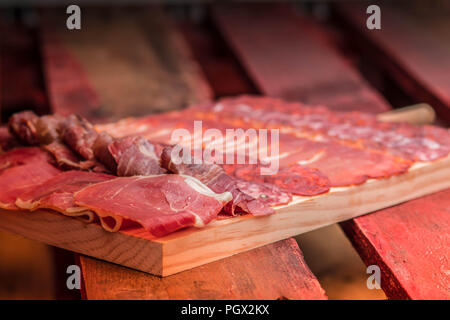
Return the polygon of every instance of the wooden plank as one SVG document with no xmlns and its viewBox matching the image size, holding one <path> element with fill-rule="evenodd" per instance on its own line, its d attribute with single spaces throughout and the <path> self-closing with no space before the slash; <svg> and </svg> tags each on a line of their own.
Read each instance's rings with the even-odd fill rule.
<svg viewBox="0 0 450 320">
<path fill-rule="evenodd" d="M 39 68 L 40 60 L 39 62 L 38 48 L 34 40 L 32 30 L 14 21 L 6 21 L 0 17 L 0 81 L 1 85 L 0 92 L 0 117 L 2 122 L 7 122 L 10 115 L 25 108 L 32 109 L 39 113 L 46 113 L 47 102 L 43 86 L 42 75 Z M 0 13 L 6 14 L 4 11 Z"/>
<path fill-rule="evenodd" d="M 154 8 L 146 10 L 139 9 L 101 10 L 91 9 L 83 11 L 83 26 L 81 30 L 71 31 L 64 28 L 66 16 L 60 9 L 58 13 L 47 11 L 43 13 L 42 47 L 45 64 L 45 69 L 51 102 L 54 111 L 61 113 L 78 113 L 91 119 L 108 118 L 120 118 L 126 116 L 137 116 L 155 112 L 167 111 L 211 99 L 211 93 L 202 76 L 198 65 L 191 57 L 186 44 L 179 33 L 175 32 L 161 10 Z"/>
<path fill-rule="evenodd" d="M 256 4 L 258 5 L 222 6 L 213 7 L 213 18 L 219 28 L 260 90 L 267 95 L 281 97 L 288 100 L 298 100 L 310 104 L 323 104 L 335 110 L 353 110 L 358 108 L 364 111 L 374 113 L 389 110 L 382 97 L 370 89 L 368 85 L 357 72 L 348 65 L 339 55 L 322 43 L 314 38 L 311 33 L 306 31 L 309 27 L 308 23 L 300 19 L 288 6 Z"/>
<path fill-rule="evenodd" d="M 103 230 L 101 226 L 95 223 L 86 225 L 82 222 L 61 215 L 43 211 L 37 213 L 2 211 L 0 215 L 0 227 L 12 232 L 70 250 L 160 276 L 167 276 L 287 238 L 328 225 L 346 220 L 450 187 L 450 157 L 430 163 L 417 163 L 407 173 L 383 179 L 372 179 L 359 186 L 340 188 L 332 188 L 329 193 L 313 197 L 296 197 L 291 204 L 276 208 L 276 214 L 270 216 L 256 217 L 249 215 L 215 221 L 200 229 L 192 227 L 184 229 L 160 238 L 154 238 L 141 228 L 132 229 L 115 233 L 109 233 Z"/>
<path fill-rule="evenodd" d="M 442 292 L 442 284 L 448 282 L 448 245 L 434 246 L 436 243 L 443 244 L 443 237 L 448 235 L 439 226 L 448 224 L 448 215 L 444 215 L 448 206 L 441 198 L 432 196 L 412 201 L 413 205 L 406 203 L 395 209 L 382 210 L 376 214 L 372 214 L 359 217 L 347 223 L 343 224 L 345 230 L 367 264 L 375 263 L 375 256 L 384 273 L 382 282 L 383 288 L 388 296 L 392 298 L 419 298 L 446 297 Z M 285 83 L 291 82 L 294 87 L 298 82 L 298 77 L 294 74 L 302 72 L 304 78 L 315 77 L 314 73 L 326 62 L 310 60 L 311 64 L 308 68 L 297 69 L 298 61 L 302 60 L 303 54 L 299 52 L 297 56 L 289 61 L 285 55 L 274 52 L 270 58 L 264 59 L 263 53 L 259 55 L 259 66 L 266 64 L 275 70 L 282 67 L 285 72 Z M 271 19 L 256 19 L 257 15 L 246 13 L 240 8 L 239 13 L 233 11 L 227 15 L 235 14 L 233 25 L 249 23 L 249 21 L 239 22 L 237 17 L 245 14 L 252 15 L 252 23 L 266 29 L 281 28 L 268 23 Z M 260 51 L 271 50 L 270 46 L 281 38 L 290 38 L 292 42 L 299 41 L 297 35 L 292 33 L 287 35 L 272 32 L 270 36 L 265 34 L 265 47 L 259 47 Z M 421 220 L 415 221 L 413 216 L 409 216 L 417 203 L 421 204 L 421 211 L 428 206 L 434 210 L 425 210 L 426 214 L 421 216 Z M 433 259 L 442 259 L 441 265 L 426 262 L 422 257 L 430 257 L 429 248 L 435 248 Z M 279 80 L 264 73 L 265 86 L 261 86 L 264 92 L 264 88 L 271 87 L 271 83 Z M 390 216 L 391 227 L 379 229 L 378 225 L 382 225 L 384 216 Z M 319 25 L 309 23 L 309 28 L 319 34 L 324 34 Z M 247 33 L 247 29 L 241 27 L 239 38 L 252 39 Z M 435 288 L 434 292 L 425 290 L 418 295 L 417 286 L 422 286 L 428 290 Z M 322 101 L 319 94 L 317 102 L 325 104 L 331 99 L 325 96 Z M 245 56 L 252 60 L 250 53 L 242 53 L 239 54 L 245 62 Z M 382 104 L 381 109 L 390 108 L 384 101 L 373 102 Z M 251 74 L 258 74 L 257 66 L 253 64 Z M 286 14 L 282 18 L 272 18 L 282 24 L 282 19 L 287 20 Z M 450 190 L 440 192 L 450 199 Z M 215 14 L 217 20 L 222 11 L 216 9 Z M 235 40 L 234 47 L 240 46 L 242 41 Z M 226 29 L 225 21 L 221 21 L 218 25 Z M 409 254 L 410 248 L 415 252 L 406 259 L 402 260 Z M 385 250 L 384 243 L 390 243 L 389 250 Z M 334 96 L 339 100 L 340 92 L 335 92 Z M 389 268 L 383 267 L 383 261 L 387 261 Z M 247 48 L 252 54 L 259 54 L 254 50 Z M 352 108 L 359 110 L 359 106 L 355 104 Z M 228 37 L 235 37 L 234 33 L 229 33 Z M 273 14 L 278 14 L 276 10 L 270 9 Z M 395 210 L 396 214 L 391 216 L 391 210 Z M 365 17 L 366 13 L 362 13 L 360 17 Z M 399 281 L 402 285 L 393 285 Z M 388 285 L 388 281 L 392 281 L 392 285 Z M 439 66 L 442 60 L 437 60 Z M 414 278 L 420 279 L 416 283 Z M 379 57 L 385 56 L 377 53 Z M 399 226 L 395 230 L 393 226 Z M 229 30 L 234 27 L 228 26 Z M 415 286 L 415 290 L 410 289 Z M 407 54 L 412 53 L 408 50 Z"/>
<path fill-rule="evenodd" d="M 239 65 L 230 49 L 222 40 L 219 34 L 209 25 L 198 25 L 191 21 L 185 20 L 179 23 L 179 28 L 192 48 L 193 54 L 196 59 L 201 62 L 201 66 L 206 78 L 211 86 L 213 90 L 215 98 L 226 96 L 242 94 L 253 94 L 257 92 L 244 70 Z"/>
<path fill-rule="evenodd" d="M 273 245 L 247 252 L 243 257 L 236 256 L 231 259 L 225 259 L 206 266 L 163 279 L 93 259 L 83 255 L 79 256 L 84 281 L 82 294 L 85 298 L 92 299 L 126 298 L 131 297 L 136 299 L 153 298 L 157 299 L 169 296 L 174 299 L 185 298 L 199 298 L 217 299 L 222 297 L 233 298 L 255 298 L 274 299 L 280 297 L 296 299 L 327 299 L 317 280 L 305 264 L 301 251 L 292 238 Z M 83 110 L 83 99 L 68 100 L 69 110 L 61 110 L 68 106 L 63 103 L 67 95 L 65 90 L 59 90 L 57 80 L 75 81 L 75 89 L 81 81 L 81 91 L 86 90 L 88 98 L 91 92 L 95 92 L 94 99 L 102 100 L 102 96 L 107 95 L 111 88 L 106 86 L 92 89 L 93 85 L 87 81 L 87 72 L 83 70 L 73 54 L 66 56 L 66 49 L 62 50 L 63 55 L 62 59 L 52 59 L 53 55 L 57 55 L 61 41 L 46 41 L 45 32 L 52 36 L 52 30 L 46 29 L 43 35 L 43 51 L 47 53 L 46 66 L 48 85 L 55 89 L 51 93 L 54 108 L 68 114 L 71 110 Z M 201 74 L 196 75 L 195 71 L 185 72 L 190 83 L 186 85 L 189 95 L 195 97 L 188 101 L 203 101 L 210 98 L 210 92 Z M 195 62 L 189 60 L 189 51 L 178 36 L 174 36 L 182 49 L 178 50 L 178 54 L 169 53 L 174 65 L 190 70 L 195 69 Z M 177 88 L 170 84 L 181 82 L 180 80 L 167 81 L 162 85 L 164 90 L 153 92 L 152 99 L 164 100 L 160 104 L 171 105 L 172 95 L 177 95 Z M 156 76 L 148 82 L 159 81 L 155 72 L 150 72 L 146 77 Z M 136 114 L 135 105 L 131 105 L 126 115 Z M 134 68 L 129 71 L 131 78 L 142 71 Z M 57 65 L 62 66 L 68 65 L 69 69 L 52 71 Z M 147 99 L 147 95 L 139 90 L 137 99 Z M 167 33 L 176 33 L 169 21 Z M 158 70 L 162 66 L 157 63 L 152 66 Z M 171 78 L 176 78 L 177 73 L 169 73 Z M 154 284 L 151 291 L 147 289 L 150 283 Z M 94 64 L 90 72 L 97 73 Z M 172 45 L 165 51 L 174 51 Z M 127 94 L 122 88 L 115 88 L 123 93 Z M 95 107 L 97 103 L 91 103 L 89 108 Z M 58 46 L 56 48 L 46 47 L 53 44 Z M 187 57 L 179 57 L 185 52 Z M 115 116 L 116 108 L 111 111 Z M 126 53 L 124 59 L 129 62 Z M 279 261 L 287 261 L 281 265 Z M 56 76 L 50 76 L 51 71 Z M 155 110 L 150 107 L 149 112 Z M 92 117 L 99 116 L 95 113 Z M 90 112 L 84 113 L 89 116 Z M 152 43 L 152 38 L 148 41 Z"/>
<path fill-rule="evenodd" d="M 86 292 L 86 299 L 326 299 L 325 293 L 304 262 L 303 257 L 294 239 L 289 239 L 250 251 L 162 279 L 139 272 L 128 270 L 116 265 L 104 263 L 94 259 L 82 259 L 81 264 L 84 274 L 90 275 L 83 280 L 86 287 L 91 289 Z"/>
<path fill-rule="evenodd" d="M 450 299 L 450 258 L 449 254 L 450 242 L 450 189 L 371 214 L 370 217 L 362 217 L 342 224 L 344 230 L 367 265 L 378 265 L 382 271 L 381 280 L 381 285 L 389 298 L 394 299 Z"/>
<path fill-rule="evenodd" d="M 365 20 L 367 16 L 365 12 L 366 7 L 360 4 L 341 4 L 336 7 L 336 12 L 353 33 L 353 37 L 359 40 L 354 42 L 381 68 L 387 71 L 406 90 L 408 94 L 416 99 L 433 105 L 441 119 L 450 124 L 450 62 L 448 58 L 450 54 L 450 44 L 447 40 L 450 36 L 450 23 L 447 15 L 436 13 L 431 15 L 419 12 L 412 12 L 406 6 L 396 7 L 385 2 L 381 4 L 382 10 L 382 26 L 381 30 L 372 31 L 367 29 Z"/>
</svg>

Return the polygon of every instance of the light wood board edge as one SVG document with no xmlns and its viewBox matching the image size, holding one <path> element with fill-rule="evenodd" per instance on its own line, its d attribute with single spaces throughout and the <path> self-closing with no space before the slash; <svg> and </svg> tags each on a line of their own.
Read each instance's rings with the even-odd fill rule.
<svg viewBox="0 0 450 320">
<path fill-rule="evenodd" d="M 24 211 L 11 211 L 0 209 L 0 230 L 17 234 L 27 238 L 72 251 L 156 275 L 162 275 L 162 248 L 160 243 L 154 242 L 123 232 L 112 233 L 104 231 L 99 224 L 87 224 L 80 220 L 44 210 L 38 210 L 34 212 Z"/>
</svg>

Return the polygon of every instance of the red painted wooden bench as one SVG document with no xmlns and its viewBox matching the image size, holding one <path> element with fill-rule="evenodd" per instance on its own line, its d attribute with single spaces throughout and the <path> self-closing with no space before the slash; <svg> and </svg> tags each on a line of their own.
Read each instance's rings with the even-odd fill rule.
<svg viewBox="0 0 450 320">
<path fill-rule="evenodd" d="M 428 102 L 435 108 L 442 120 L 450 124 L 450 62 L 448 58 L 450 54 L 450 44 L 448 40 L 450 36 L 450 22 L 445 12 L 440 16 L 434 11 L 432 15 L 403 6 L 399 7 L 385 2 L 380 4 L 382 13 L 382 29 L 372 32 L 365 27 L 365 20 L 367 16 L 365 12 L 366 7 L 359 5 L 348 5 L 342 4 L 335 6 L 335 10 L 344 25 L 348 28 L 348 32 L 356 39 L 355 44 L 359 46 L 377 67 L 384 69 L 413 97 L 420 101 Z"/>
</svg>

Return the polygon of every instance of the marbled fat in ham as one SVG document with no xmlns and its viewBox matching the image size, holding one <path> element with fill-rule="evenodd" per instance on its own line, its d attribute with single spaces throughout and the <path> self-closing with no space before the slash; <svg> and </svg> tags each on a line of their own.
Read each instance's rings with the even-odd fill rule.
<svg viewBox="0 0 450 320">
<path fill-rule="evenodd" d="M 225 173 L 222 167 L 215 164 L 194 164 L 196 163 L 188 164 L 178 161 L 174 161 L 175 152 L 173 147 L 167 147 L 162 151 L 161 160 L 161 165 L 170 172 L 178 174 L 193 176 L 209 187 L 213 191 L 218 193 L 227 192 L 227 191 L 231 193 L 233 197 L 232 201 L 225 205 L 224 210 L 227 214 L 233 215 L 245 213 L 250 213 L 254 215 L 266 215 L 274 213 L 273 209 L 262 202 L 246 193 L 238 187 L 237 180 Z M 180 150 L 180 154 L 184 151 Z"/>
</svg>

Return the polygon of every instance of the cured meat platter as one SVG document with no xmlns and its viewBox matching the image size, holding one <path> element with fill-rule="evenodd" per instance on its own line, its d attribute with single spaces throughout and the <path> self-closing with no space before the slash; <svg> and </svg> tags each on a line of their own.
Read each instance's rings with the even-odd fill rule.
<svg viewBox="0 0 450 320">
<path fill-rule="evenodd" d="M 69 166 L 71 170 L 61 173 L 53 167 L 46 169 L 47 178 L 31 190 L 21 186 L 20 195 L 15 188 L 14 201 L 8 203 L 5 191 L 1 196 L 0 229 L 66 249 L 160 276 L 166 276 L 334 223 L 362 215 L 450 187 L 449 131 L 432 126 L 422 127 L 384 124 L 368 115 L 332 113 L 320 107 L 314 109 L 298 104 L 288 104 L 275 99 L 245 97 L 220 101 L 214 105 L 201 106 L 167 115 L 158 115 L 140 119 L 126 119 L 116 123 L 95 126 L 95 133 L 105 133 L 97 142 L 107 136 L 109 149 L 114 159 L 113 169 L 104 157 L 94 150 L 95 157 L 89 155 L 90 148 L 86 148 L 86 135 L 78 135 L 74 144 L 70 139 L 80 132 L 79 127 L 90 129 L 84 124 L 70 132 L 70 121 L 64 120 L 67 127 L 63 141 L 86 160 L 80 161 L 62 154 L 59 144 L 46 144 L 43 148 L 53 155 L 60 168 Z M 271 127 L 276 116 L 276 126 L 281 128 L 280 159 L 280 173 L 262 181 L 251 166 L 223 166 L 226 174 L 222 170 L 218 175 L 213 167 L 184 167 L 163 159 L 175 142 L 167 140 L 167 128 L 176 129 L 184 121 L 183 129 L 191 125 L 183 119 L 203 119 L 206 125 L 220 127 L 219 123 L 211 124 L 217 112 L 222 122 L 234 127 L 248 127 L 249 122 L 256 127 Z M 26 141 L 38 126 L 27 116 L 22 115 L 19 122 L 10 121 L 10 130 Z M 210 181 L 218 182 L 217 177 L 222 181 L 237 178 L 239 189 L 221 188 Z M 266 121 L 261 120 L 268 115 L 261 112 L 258 119 L 253 119 L 263 107 L 279 110 Z M 193 193 L 182 201 L 192 201 L 182 211 L 176 210 L 181 194 Z M 285 114 L 295 121 L 295 113 L 288 110 L 303 110 L 299 121 L 292 125 L 281 117 Z M 136 134 L 155 144 L 142 153 L 147 140 L 142 145 Z M 95 181 L 79 187 L 83 183 L 79 171 L 84 178 L 95 174 Z M 125 142 L 141 151 L 128 158 L 131 149 L 124 149 Z M 25 150 L 30 154 L 33 146 L 6 152 L 3 157 Z M 159 143 L 163 145 L 155 166 L 153 151 L 157 149 Z M 320 117 L 333 124 L 326 127 L 327 133 L 319 123 Z M 301 145 L 295 152 L 283 152 L 285 147 L 292 148 Z M 226 114 L 234 108 L 236 119 Z M 6 168 L 0 178 L 15 168 Z M 243 198 L 241 190 L 254 197 Z M 345 119 L 357 119 L 349 125 Z M 295 166 L 285 160 L 295 159 Z M 294 142 L 290 139 L 292 132 L 296 136 Z M 160 195 L 167 200 L 159 203 Z M 172 209 L 176 214 L 164 214 Z M 374 128 L 369 132 L 362 127 Z M 164 126 L 158 128 L 157 124 L 162 122 Z M 356 136 L 358 144 L 351 141 Z"/>
</svg>

